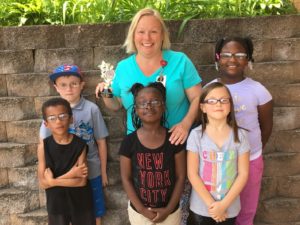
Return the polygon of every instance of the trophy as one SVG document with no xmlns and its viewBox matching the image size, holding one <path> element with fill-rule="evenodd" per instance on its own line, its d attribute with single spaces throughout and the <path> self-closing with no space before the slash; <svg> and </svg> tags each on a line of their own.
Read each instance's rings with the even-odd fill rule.
<svg viewBox="0 0 300 225">
<path fill-rule="evenodd" d="M 101 77 L 103 78 L 105 85 L 103 91 L 101 92 L 101 96 L 109 98 L 112 98 L 113 96 L 113 95 L 110 89 L 110 86 L 114 77 L 115 73 L 113 69 L 113 66 L 109 63 L 104 62 L 106 61 L 102 61 L 101 65 L 98 65 L 98 69 L 99 67 L 101 71 Z"/>
</svg>

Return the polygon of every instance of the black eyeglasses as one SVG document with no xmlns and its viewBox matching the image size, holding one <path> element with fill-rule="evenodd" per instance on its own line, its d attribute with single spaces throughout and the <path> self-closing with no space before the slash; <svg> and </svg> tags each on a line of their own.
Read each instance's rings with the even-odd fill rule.
<svg viewBox="0 0 300 225">
<path fill-rule="evenodd" d="M 223 59 L 231 59 L 229 58 L 233 57 L 237 59 L 242 60 L 247 58 L 247 54 L 245 53 L 229 53 L 225 52 L 227 53 L 220 53 L 220 58 Z"/>
<path fill-rule="evenodd" d="M 153 107 L 157 107 L 163 105 L 163 102 L 161 101 L 155 100 L 151 100 L 153 101 L 140 102 L 136 103 L 135 106 L 136 108 L 143 109 L 147 108 L 148 106 Z"/>
<path fill-rule="evenodd" d="M 56 116 L 57 115 L 51 115 L 46 118 L 47 121 L 50 122 L 56 122 L 57 118 L 59 121 L 64 121 L 68 119 L 70 116 L 70 115 L 66 113 L 63 113 Z"/>
<path fill-rule="evenodd" d="M 230 103 L 230 98 L 223 98 L 219 99 L 210 99 L 204 100 L 204 103 L 211 105 L 214 105 L 218 103 L 219 102 L 222 104 L 226 104 Z"/>
</svg>

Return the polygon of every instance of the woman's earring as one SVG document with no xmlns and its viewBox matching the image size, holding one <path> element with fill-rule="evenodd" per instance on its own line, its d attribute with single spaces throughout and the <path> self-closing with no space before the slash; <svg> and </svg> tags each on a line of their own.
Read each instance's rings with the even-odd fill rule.
<svg viewBox="0 0 300 225">
<path fill-rule="evenodd" d="M 219 69 L 218 64 L 218 62 L 215 62 L 215 68 L 218 72 Z"/>
<path fill-rule="evenodd" d="M 253 70 L 253 66 L 252 61 L 249 61 L 248 64 L 249 69 L 252 70 Z"/>
</svg>

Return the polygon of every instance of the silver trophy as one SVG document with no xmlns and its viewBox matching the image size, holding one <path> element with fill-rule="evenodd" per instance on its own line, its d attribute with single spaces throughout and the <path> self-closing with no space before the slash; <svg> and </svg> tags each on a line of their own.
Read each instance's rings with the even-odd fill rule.
<svg viewBox="0 0 300 225">
<path fill-rule="evenodd" d="M 111 91 L 110 86 L 114 77 L 115 73 L 113 69 L 113 65 L 109 64 L 111 63 L 105 63 L 107 62 L 103 61 L 102 62 L 99 66 L 98 64 L 98 68 L 100 68 L 101 72 L 101 77 L 103 78 L 105 85 L 103 91 L 101 92 L 101 96 L 109 98 L 112 98 L 113 96 L 112 92 Z"/>
</svg>

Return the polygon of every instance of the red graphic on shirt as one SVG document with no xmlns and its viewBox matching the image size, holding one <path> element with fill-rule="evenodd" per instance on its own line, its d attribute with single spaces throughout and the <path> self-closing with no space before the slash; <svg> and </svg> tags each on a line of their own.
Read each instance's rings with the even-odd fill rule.
<svg viewBox="0 0 300 225">
<path fill-rule="evenodd" d="M 138 177 L 140 185 L 139 190 L 141 198 L 151 206 L 155 206 L 159 200 L 165 203 L 167 201 L 166 197 L 169 185 L 171 187 L 170 172 L 169 168 L 164 169 L 163 165 L 164 159 L 164 153 L 137 153 L 137 160 L 139 168 L 139 177 Z"/>
</svg>

